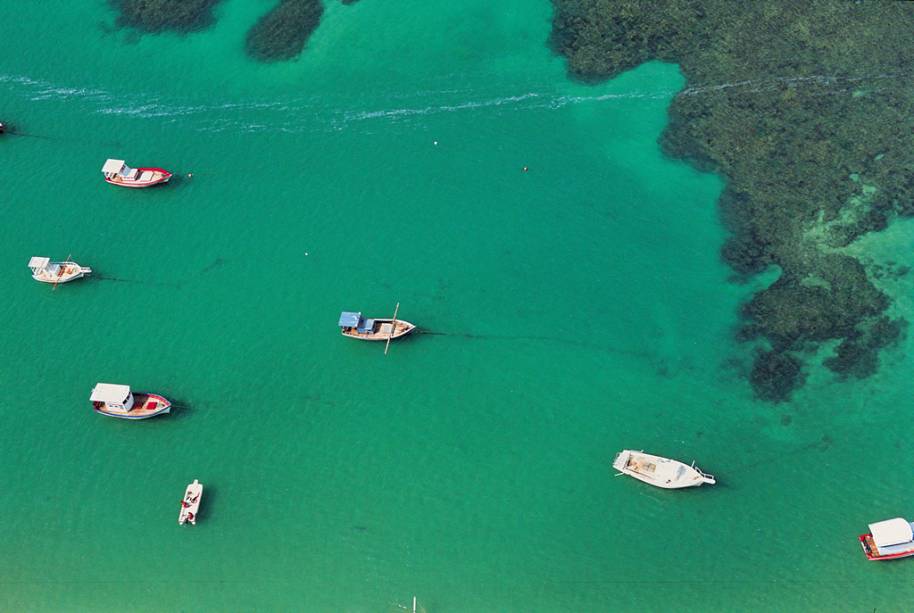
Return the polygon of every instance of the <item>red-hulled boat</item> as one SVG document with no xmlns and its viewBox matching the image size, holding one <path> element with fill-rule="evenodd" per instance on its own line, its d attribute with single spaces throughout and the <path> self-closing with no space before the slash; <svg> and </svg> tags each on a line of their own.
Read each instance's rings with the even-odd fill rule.
<svg viewBox="0 0 914 613">
<path fill-rule="evenodd" d="M 98 413 L 117 418 L 134 420 L 145 419 L 170 412 L 171 404 L 166 398 L 154 393 L 133 393 L 128 385 L 98 383 L 92 391 L 90 398 L 94 410 Z"/>
<path fill-rule="evenodd" d="M 138 188 L 143 188 L 168 182 L 172 176 L 172 173 L 162 168 L 154 167 L 130 168 L 123 160 L 108 159 L 102 168 L 105 181 L 111 184 L 125 187 Z"/>
<path fill-rule="evenodd" d="M 867 558 L 872 561 L 877 561 L 897 559 L 914 555 L 914 525 L 903 518 L 896 518 L 874 523 L 869 525 L 870 533 L 857 537 Z"/>
</svg>

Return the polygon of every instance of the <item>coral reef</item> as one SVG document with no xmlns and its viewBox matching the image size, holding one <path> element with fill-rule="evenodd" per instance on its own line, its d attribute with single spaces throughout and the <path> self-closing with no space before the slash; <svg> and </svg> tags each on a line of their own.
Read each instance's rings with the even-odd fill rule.
<svg viewBox="0 0 914 613">
<path fill-rule="evenodd" d="M 115 24 L 120 27 L 130 27 L 142 32 L 155 33 L 169 30 L 181 33 L 185 33 L 206 28 L 214 22 L 212 10 L 221 0 L 109 0 L 110 4 L 120 13 Z"/>
<path fill-rule="evenodd" d="M 247 53 L 257 61 L 270 62 L 291 59 L 300 54 L 309 37 L 319 24 L 323 10 L 322 0 L 281 0 L 279 4 L 261 18 L 248 32 L 246 42 Z"/>
<path fill-rule="evenodd" d="M 246 39 L 246 51 L 252 57 L 263 62 L 270 62 L 291 59 L 300 54 L 310 36 L 319 24 L 323 11 L 322 0 L 280 0 L 276 6 L 262 17 L 248 32 Z M 215 21 L 211 10 L 222 0 L 109 0 L 110 4 L 120 13 L 116 21 L 116 26 L 133 28 L 139 32 L 156 33 L 170 30 L 183 33 L 204 29 Z M 359 0 L 339 0 L 346 5 L 354 4 Z"/>
<path fill-rule="evenodd" d="M 757 273 L 774 264 L 783 272 L 776 283 L 756 294 L 743 309 L 745 324 L 739 338 L 766 338 L 771 348 L 757 352 L 750 381 L 759 398 L 780 402 L 803 383 L 800 357 L 828 339 L 841 341 L 825 365 L 838 374 L 864 377 L 876 370 L 879 350 L 896 340 L 904 329 L 903 322 L 889 320 L 884 314 L 890 301 L 871 283 L 859 262 L 839 251 L 862 234 L 883 229 L 894 216 L 914 216 L 914 96 L 909 85 L 914 49 L 910 42 L 914 3 L 813 1 L 806 2 L 703 0 L 554 0 L 552 45 L 568 59 L 569 72 L 584 80 L 605 79 L 651 59 L 679 63 L 688 87 L 670 104 L 670 122 L 660 141 L 666 154 L 687 160 L 698 168 L 723 174 L 728 181 L 719 203 L 723 220 L 731 235 L 722 249 L 722 257 L 741 277 Z"/>
<path fill-rule="evenodd" d="M 773 402 L 780 402 L 786 400 L 793 389 L 802 384 L 804 377 L 801 370 L 801 363 L 792 354 L 768 350 L 769 351 L 758 351 L 750 376 L 750 380 L 757 395 L 761 399 Z"/>
</svg>

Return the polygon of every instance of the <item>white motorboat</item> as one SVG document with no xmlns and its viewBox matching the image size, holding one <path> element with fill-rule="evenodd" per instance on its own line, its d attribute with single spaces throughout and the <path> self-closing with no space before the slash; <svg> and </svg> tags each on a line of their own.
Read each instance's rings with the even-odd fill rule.
<svg viewBox="0 0 914 613">
<path fill-rule="evenodd" d="M 117 384 L 99 383 L 93 388 L 90 398 L 94 410 L 101 414 L 117 418 L 136 420 L 145 419 L 170 412 L 171 404 L 167 399 L 158 394 L 145 392 L 132 392 L 130 386 Z"/>
<path fill-rule="evenodd" d="M 869 524 L 869 533 L 858 537 L 867 558 L 872 561 L 877 561 L 897 559 L 914 555 L 914 524 L 903 518 L 894 518 L 889 520 Z"/>
<path fill-rule="evenodd" d="M 676 460 L 645 453 L 643 451 L 623 450 L 617 454 L 613 462 L 613 468 L 621 474 L 627 475 L 644 482 L 665 489 L 675 489 L 700 486 L 704 484 L 714 485 L 716 481 L 713 475 L 706 474 L 692 464 L 691 466 Z"/>
<path fill-rule="evenodd" d="M 195 525 L 198 514 L 203 492 L 203 486 L 195 479 L 192 483 L 187 486 L 185 495 L 181 502 L 181 507 L 178 520 L 179 526 L 188 522 Z"/>
<path fill-rule="evenodd" d="M 107 159 L 101 170 L 105 180 L 109 184 L 132 188 L 144 188 L 159 184 L 167 183 L 173 175 L 167 170 L 157 167 L 145 167 L 135 168 L 129 167 L 123 160 Z"/>
<path fill-rule="evenodd" d="M 37 281 L 56 285 L 79 279 L 92 273 L 91 268 L 80 265 L 68 259 L 63 262 L 52 262 L 49 258 L 36 256 L 31 258 L 28 265 L 32 272 L 32 277 Z"/>
</svg>

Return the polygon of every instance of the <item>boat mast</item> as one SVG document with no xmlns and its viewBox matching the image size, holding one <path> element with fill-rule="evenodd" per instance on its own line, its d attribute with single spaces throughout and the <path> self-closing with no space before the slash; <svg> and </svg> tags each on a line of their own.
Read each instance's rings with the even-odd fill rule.
<svg viewBox="0 0 914 613">
<path fill-rule="evenodd" d="M 386 356 L 388 352 L 390 342 L 395 329 L 397 319 L 396 319 L 399 307 L 399 301 L 396 305 L 394 314 L 392 320 L 391 327 L 387 339 L 385 347 L 384 354 Z"/>
<path fill-rule="evenodd" d="M 63 267 L 58 266 L 58 272 L 57 276 L 54 281 L 52 287 L 52 291 L 56 290 L 59 280 L 62 275 L 66 270 L 66 264 L 70 259 L 72 254 L 68 254 L 67 258 L 64 263 Z"/>
</svg>

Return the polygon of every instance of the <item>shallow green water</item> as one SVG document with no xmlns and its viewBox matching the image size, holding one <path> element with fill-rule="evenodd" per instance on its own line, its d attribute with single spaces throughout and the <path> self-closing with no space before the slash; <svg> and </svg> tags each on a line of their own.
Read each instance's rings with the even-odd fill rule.
<svg viewBox="0 0 914 613">
<path fill-rule="evenodd" d="M 29 3 L 13 6 L 0 38 L 0 112 L 27 135 L 0 139 L 0 259 L 10 271 L 0 279 L 0 428 L 1 608 L 5 610 L 235 610 L 396 611 L 416 594 L 426 611 L 902 609 L 914 579 L 912 564 L 867 564 L 854 538 L 871 521 L 913 513 L 908 488 L 909 341 L 884 355 L 881 374 L 862 383 L 840 383 L 818 370 L 792 404 L 775 407 L 754 402 L 743 378 L 749 351 L 731 341 L 739 304 L 753 287 L 733 285 L 717 254 L 724 236 L 714 204 L 722 182 L 661 155 L 656 144 L 670 99 L 685 85 L 674 65 L 649 64 L 599 87 L 573 83 L 546 45 L 551 15 L 548 1 L 328 4 L 323 21 L 299 61 L 262 67 L 243 56 L 244 32 L 270 2 L 226 1 L 212 30 L 190 36 L 129 37 L 109 29 L 114 16 L 102 1 Z M 611 457 L 624 446 L 697 461 L 721 482 L 702 491 L 664 492 L 612 476 Z M 128 424 L 93 415 L 86 398 L 97 380 L 161 392 L 184 407 L 168 417 Z M 402 316 L 429 332 L 383 348 L 340 338 L 334 323 L 343 308 L 385 316 L 399 300 Z M 164 188 L 135 192 L 106 186 L 98 170 L 107 156 L 194 174 Z M 31 255 L 67 256 L 94 268 L 97 278 L 52 290 L 31 281 L 25 265 Z M 908 224 L 853 248 L 877 261 L 905 260 L 914 232 Z M 207 486 L 201 523 L 192 529 L 174 524 L 183 486 L 196 477 Z M 909 279 L 887 284 L 893 295 L 910 294 Z M 901 299 L 896 306 L 911 318 L 914 304 Z"/>
</svg>

